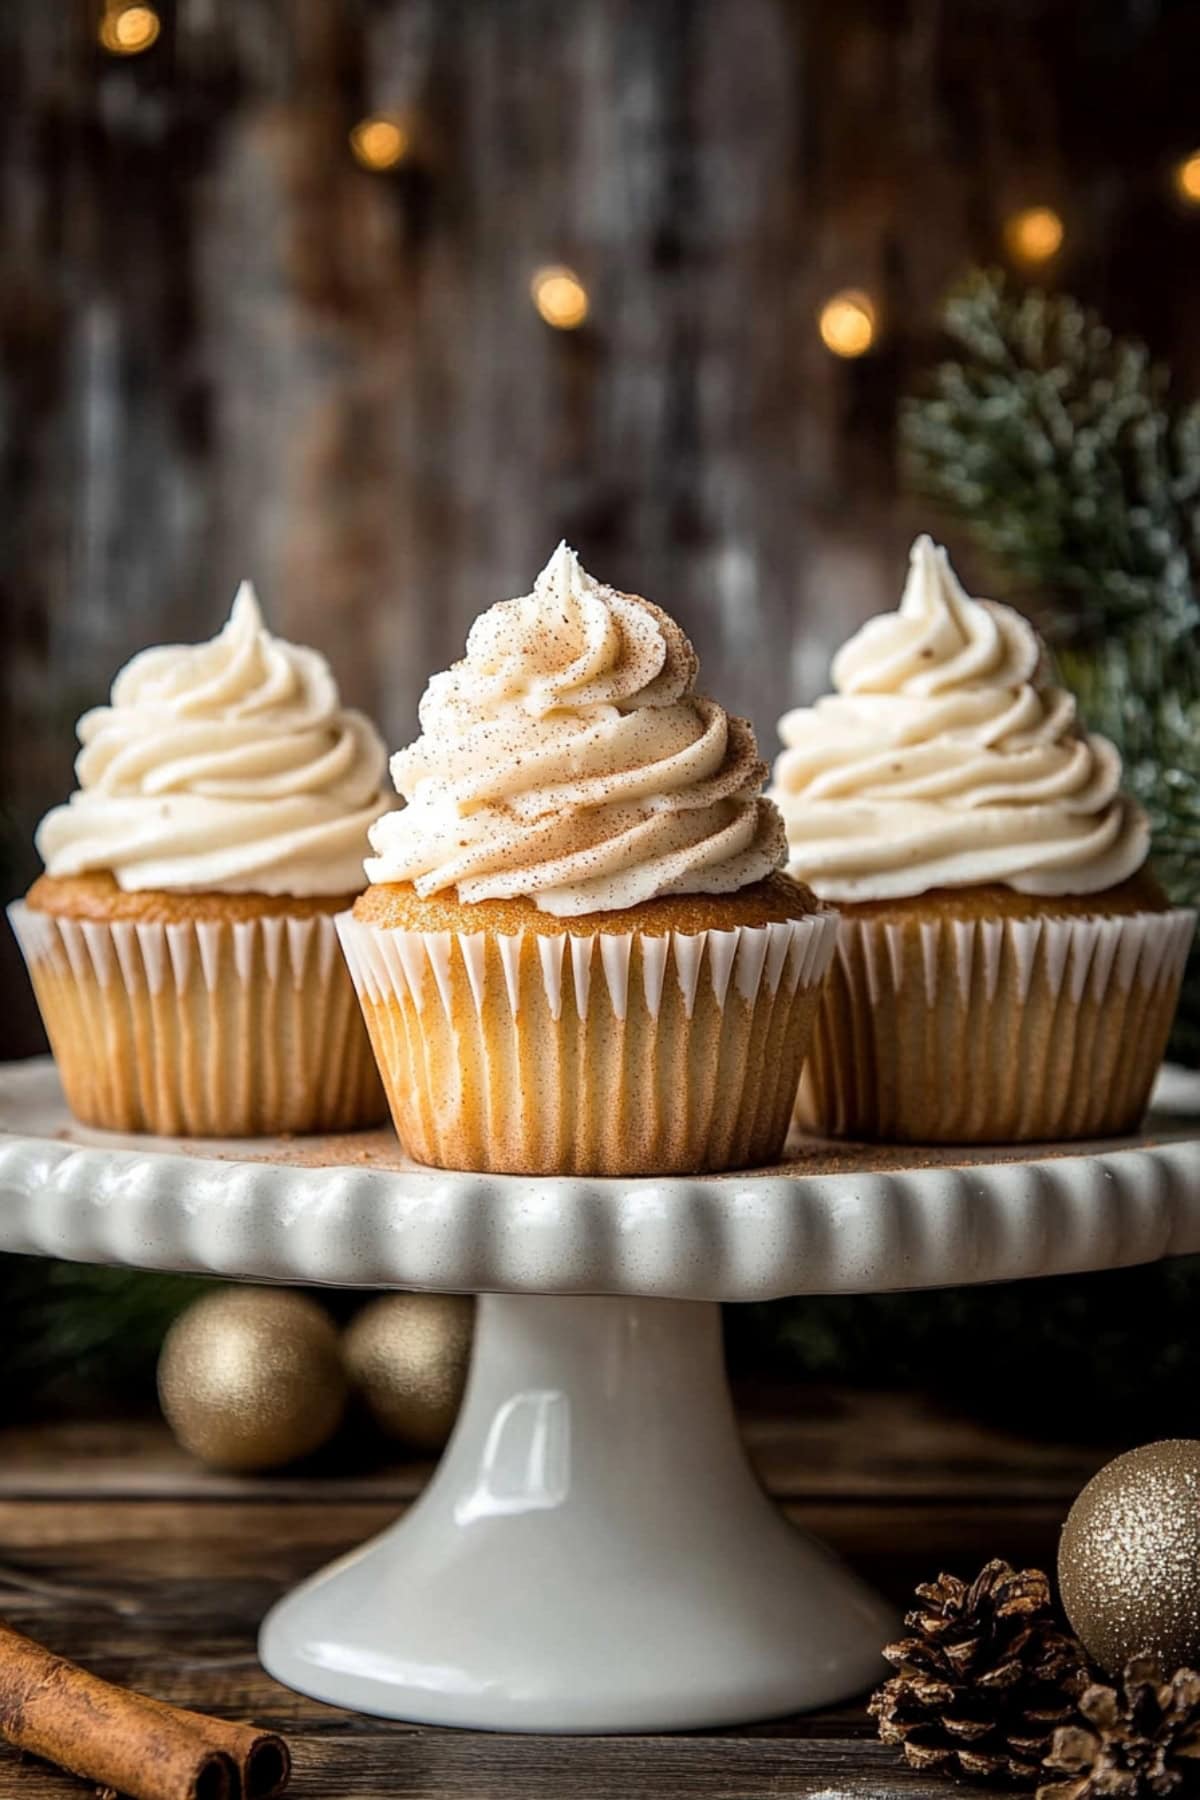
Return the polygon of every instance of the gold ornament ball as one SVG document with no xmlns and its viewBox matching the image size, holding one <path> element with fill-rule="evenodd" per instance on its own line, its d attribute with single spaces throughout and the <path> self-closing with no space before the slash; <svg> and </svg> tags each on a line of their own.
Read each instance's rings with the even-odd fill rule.
<svg viewBox="0 0 1200 1800">
<path fill-rule="evenodd" d="M 1109 1674 L 1117 1674 L 1130 1657 L 1145 1650 L 1159 1652 L 1169 1672 L 1180 1666 L 1200 1667 L 1200 1440 L 1167 1440 L 1128 1452 L 1106 1465 L 1078 1495 L 1063 1529 L 1059 1554 L 1059 1585 L 1069 1622 L 1094 1660 Z"/>
<path fill-rule="evenodd" d="M 325 1310 L 304 1295 L 277 1289 L 232 1286 L 203 1296 L 174 1322 L 165 1339 L 158 1366 L 158 1387 L 162 1410 L 180 1444 L 207 1463 L 238 1472 L 281 1467 L 316 1450 L 329 1439 L 343 1415 L 347 1390 L 337 1330 Z"/>
<path fill-rule="evenodd" d="M 473 1303 L 466 1297 L 428 1294 L 395 1294 L 370 1302 L 351 1322 L 343 1338 L 343 1354 L 348 1375 L 380 1430 L 418 1449 L 437 1450 L 444 1444 L 455 1421 L 466 1378 L 473 1324 Z"/>
</svg>

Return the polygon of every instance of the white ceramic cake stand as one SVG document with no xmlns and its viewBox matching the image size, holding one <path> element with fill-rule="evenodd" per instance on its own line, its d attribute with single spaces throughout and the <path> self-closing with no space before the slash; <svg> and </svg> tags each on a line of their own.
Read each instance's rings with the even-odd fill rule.
<svg viewBox="0 0 1200 1800">
<path fill-rule="evenodd" d="M 316 1698 L 384 1716 L 463 1726 L 550 1731 L 654 1730 L 727 1724 L 835 1702 L 874 1680 L 892 1619 L 883 1604 L 820 1547 L 787 1525 L 756 1484 L 740 1445 L 723 1369 L 717 1301 L 929 1287 L 1109 1268 L 1200 1249 L 1200 1125 L 1163 1118 L 1138 1139 L 1039 1152 L 869 1152 L 807 1144 L 778 1169 L 704 1179 L 520 1179 L 436 1172 L 404 1162 L 390 1134 L 233 1144 L 118 1138 L 72 1123 L 48 1061 L 0 1068 L 0 1250 L 240 1278 L 356 1287 L 472 1291 L 482 1294 L 469 1384 L 457 1428 L 434 1479 L 402 1522 L 309 1580 L 272 1610 L 261 1629 L 261 1660 L 276 1678 Z M 1198 1098 L 1177 1075 L 1173 1103 L 1186 1107 Z"/>
</svg>

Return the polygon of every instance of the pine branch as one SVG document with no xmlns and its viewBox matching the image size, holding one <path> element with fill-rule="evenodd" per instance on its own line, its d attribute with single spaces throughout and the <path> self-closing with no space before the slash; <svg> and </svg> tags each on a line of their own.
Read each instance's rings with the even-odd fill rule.
<svg viewBox="0 0 1200 1800">
<path fill-rule="evenodd" d="M 155 1360 L 170 1321 L 207 1285 L 197 1278 L 77 1264 L 17 1256 L 0 1256 L 0 1292 L 5 1316 L 5 1397 L 0 1409 L 3 1422 L 31 1413 L 70 1407 L 149 1402 L 153 1396 Z"/>
<path fill-rule="evenodd" d="M 1172 409 L 1168 376 L 1139 341 L 1114 337 L 1096 316 L 1069 297 L 1013 290 L 1002 275 L 976 271 L 948 300 L 943 321 L 961 356 L 935 370 L 929 393 L 903 403 L 900 425 L 901 466 L 913 487 L 955 513 L 1004 577 L 1033 594 L 1049 636 L 1062 648 L 1064 672 L 1091 727 L 1113 738 L 1124 758 L 1126 784 L 1150 813 L 1156 868 L 1175 903 L 1200 903 L 1200 406 Z M 1200 1063 L 1200 947 L 1190 961 L 1171 1053 Z"/>
<path fill-rule="evenodd" d="M 1152 619 L 1163 641 L 1182 644 L 1200 623 L 1200 407 L 1171 412 L 1167 371 L 1153 364 L 1143 343 L 1114 337 L 1096 316 L 1068 297 L 1015 292 L 1000 274 L 977 271 L 947 301 L 943 323 L 962 355 L 936 369 L 930 394 L 906 401 L 901 414 L 901 462 L 910 485 L 960 516 L 983 549 L 1017 581 L 1045 591 L 1053 611 L 1053 636 L 1064 642 Z"/>
<path fill-rule="evenodd" d="M 1178 645 L 1166 653 L 1148 628 L 1126 637 L 1114 637 L 1094 649 L 1061 652 L 1064 679 L 1077 695 L 1089 727 L 1111 737 L 1122 750 L 1125 785 L 1146 809 L 1150 821 L 1155 869 L 1174 903 L 1200 908 L 1200 648 L 1193 647 L 1189 658 Z M 1200 1065 L 1200 943 L 1190 956 L 1170 1053 L 1192 1065 Z"/>
</svg>

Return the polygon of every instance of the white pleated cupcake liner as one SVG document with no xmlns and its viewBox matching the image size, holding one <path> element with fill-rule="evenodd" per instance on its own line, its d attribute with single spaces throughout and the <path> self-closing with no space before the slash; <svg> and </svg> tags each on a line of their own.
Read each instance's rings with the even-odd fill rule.
<svg viewBox="0 0 1200 1800">
<path fill-rule="evenodd" d="M 80 920 L 44 913 L 18 901 L 7 910 L 37 995 L 69 1103 L 83 1122 L 107 1128 L 169 1135 L 228 1136 L 348 1129 L 379 1121 L 386 1109 L 331 915 L 161 922 Z"/>
<path fill-rule="evenodd" d="M 1179 910 L 1106 917 L 883 920 L 843 917 L 830 982 L 819 1014 L 797 1106 L 800 1127 L 836 1135 L 919 1142 L 1029 1141 L 1091 1136 L 1132 1129 L 1142 1114 L 1164 1050 L 1195 928 L 1195 913 Z"/>
<path fill-rule="evenodd" d="M 837 916 L 831 912 L 762 926 L 684 934 L 425 932 L 377 927 L 341 914 L 336 922 L 403 1143 L 417 1159 L 443 1166 L 548 1173 L 650 1173 L 724 1167 L 771 1158 L 781 1150 L 816 999 L 834 951 Z"/>
<path fill-rule="evenodd" d="M 448 1007 L 450 971 L 457 957 L 466 975 L 477 1012 L 483 1007 L 486 946 L 493 944 L 503 966 L 508 1004 L 516 1015 L 521 1001 L 518 975 L 526 948 L 534 946 L 550 1019 L 561 1019 L 565 995 L 573 996 L 576 1015 L 582 1018 L 602 992 L 616 1019 L 623 1020 L 629 1008 L 635 944 L 641 957 L 641 992 L 650 1015 L 658 1016 L 670 962 L 687 1018 L 693 1015 L 702 978 L 720 1006 L 731 989 L 748 1002 L 755 1001 L 764 984 L 771 994 L 819 984 L 827 971 L 836 943 L 837 916 L 831 912 L 754 927 L 661 935 L 600 933 L 585 935 L 527 932 L 514 934 L 427 932 L 369 926 L 344 912 L 335 921 L 355 986 L 374 1001 L 406 991 L 419 1012 L 431 991 Z"/>
</svg>

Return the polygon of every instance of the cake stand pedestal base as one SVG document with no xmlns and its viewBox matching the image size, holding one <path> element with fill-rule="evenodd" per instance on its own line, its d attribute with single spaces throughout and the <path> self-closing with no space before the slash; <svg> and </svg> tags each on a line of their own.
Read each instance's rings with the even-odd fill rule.
<svg viewBox="0 0 1200 1800">
<path fill-rule="evenodd" d="M 789 1526 L 758 1487 L 739 1440 L 725 1375 L 717 1304 L 672 1300 L 482 1296 L 470 1377 L 456 1432 L 428 1489 L 400 1523 L 311 1579 L 272 1609 L 262 1628 L 259 1653 L 270 1674 L 310 1696 L 365 1713 L 444 1725 L 544 1732 L 652 1731 L 729 1724 L 828 1704 L 858 1693 L 884 1672 L 879 1652 L 895 1622 L 887 1608 L 821 1547 Z"/>
</svg>

